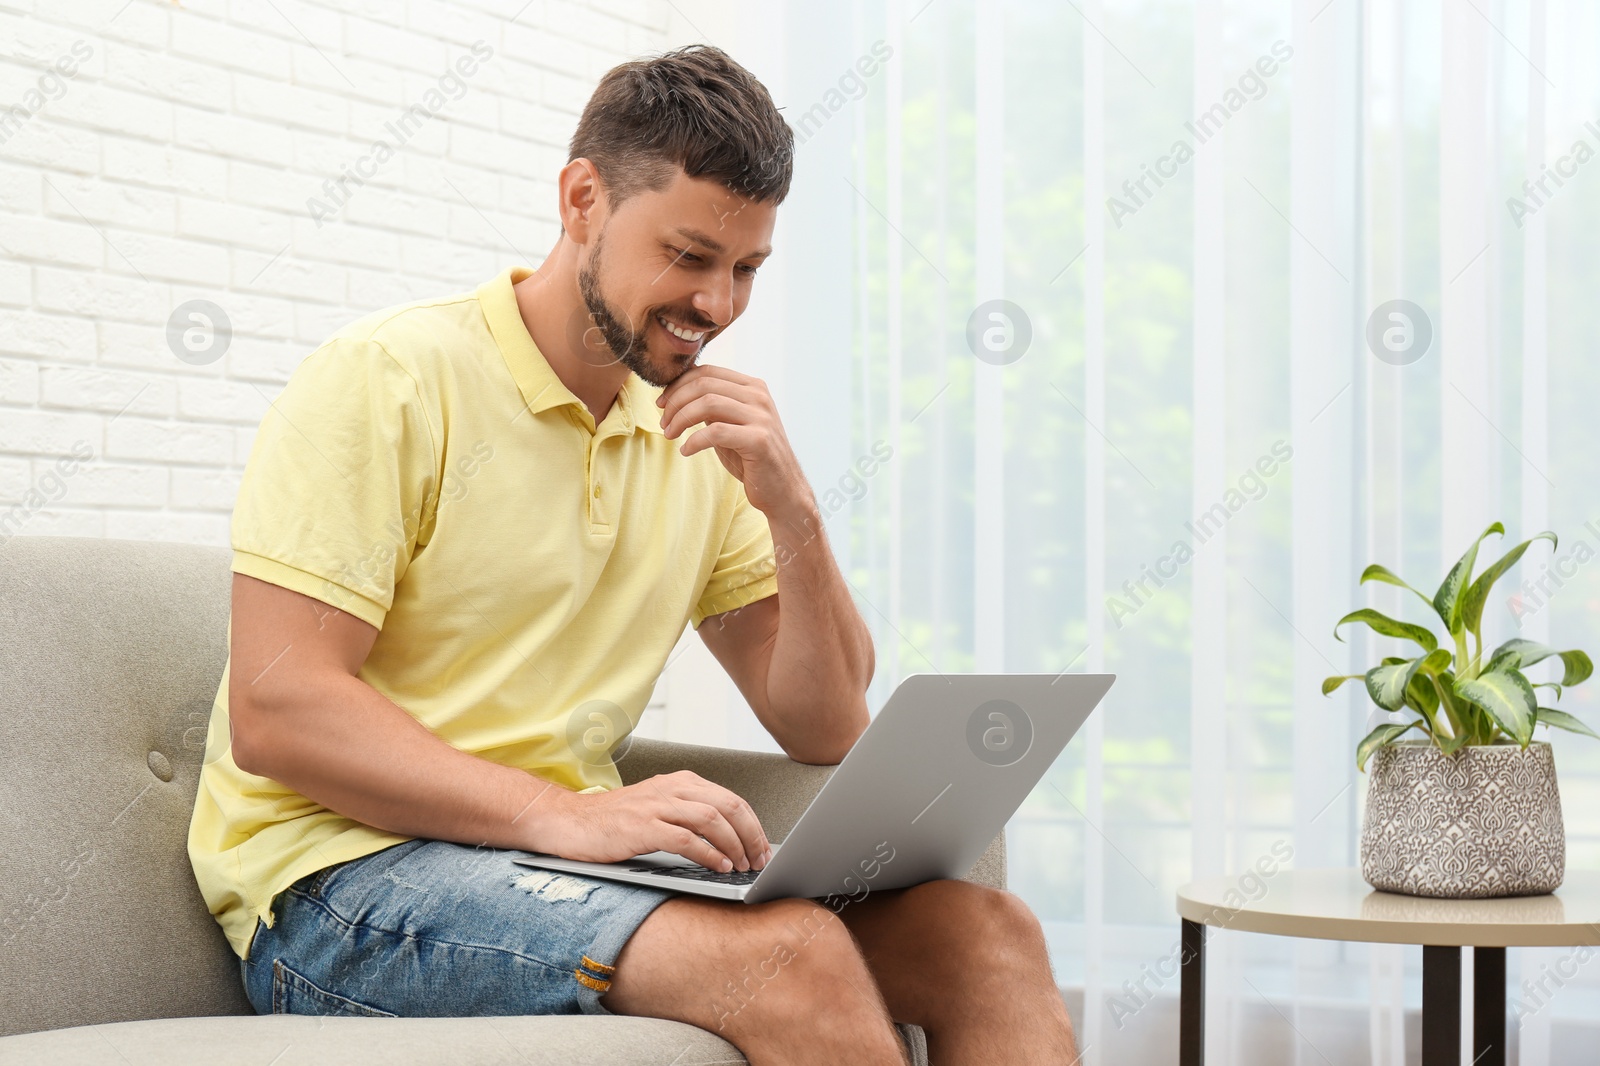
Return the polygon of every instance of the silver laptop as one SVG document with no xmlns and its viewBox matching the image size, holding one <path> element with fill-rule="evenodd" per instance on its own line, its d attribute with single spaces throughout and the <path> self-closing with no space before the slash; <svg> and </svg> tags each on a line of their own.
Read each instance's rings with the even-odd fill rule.
<svg viewBox="0 0 1600 1066">
<path fill-rule="evenodd" d="M 531 851 L 512 861 L 521 865 L 752 903 L 778 898 L 859 899 L 872 890 L 903 888 L 934 879 L 965 877 L 1116 680 L 1113 674 L 918 674 L 906 676 L 847 754 L 761 870 L 717 872 L 668 851 L 655 851 L 618 863 L 585 862 Z"/>
</svg>

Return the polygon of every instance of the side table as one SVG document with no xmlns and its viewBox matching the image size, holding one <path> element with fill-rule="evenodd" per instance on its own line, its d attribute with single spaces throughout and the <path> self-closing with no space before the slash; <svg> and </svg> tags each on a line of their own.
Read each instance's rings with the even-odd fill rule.
<svg viewBox="0 0 1600 1066">
<path fill-rule="evenodd" d="M 1473 948 L 1473 1063 L 1477 1066 L 1506 1066 L 1506 948 L 1600 945 L 1600 872 L 1568 870 L 1562 887 L 1552 894 L 1475 900 L 1429 899 L 1373 890 L 1353 868 L 1282 870 L 1264 881 L 1266 888 L 1258 900 L 1246 899 L 1237 876 L 1193 881 L 1177 890 L 1177 907 L 1181 920 L 1180 1066 L 1202 1066 L 1204 1060 L 1205 926 L 1314 939 L 1422 945 L 1423 952 L 1422 1066 L 1459 1066 L 1461 1046 L 1461 948 Z"/>
</svg>

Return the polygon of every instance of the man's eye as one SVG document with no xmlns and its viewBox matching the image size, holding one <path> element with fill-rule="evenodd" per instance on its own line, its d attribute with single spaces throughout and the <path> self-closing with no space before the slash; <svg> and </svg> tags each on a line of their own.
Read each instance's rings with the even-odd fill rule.
<svg viewBox="0 0 1600 1066">
<path fill-rule="evenodd" d="M 681 249 L 674 249 L 676 256 L 676 261 L 697 264 L 703 262 L 702 257 Z M 743 271 L 747 277 L 755 277 L 758 271 L 758 267 L 740 263 L 739 269 Z"/>
</svg>

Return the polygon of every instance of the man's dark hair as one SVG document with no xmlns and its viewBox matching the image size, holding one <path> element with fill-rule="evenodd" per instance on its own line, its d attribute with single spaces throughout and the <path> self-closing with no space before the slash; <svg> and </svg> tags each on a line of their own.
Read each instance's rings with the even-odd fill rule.
<svg viewBox="0 0 1600 1066">
<path fill-rule="evenodd" d="M 732 191 L 757 202 L 780 204 L 789 191 L 794 150 L 794 134 L 759 80 L 719 48 L 696 43 L 655 57 L 623 63 L 606 72 L 586 105 L 569 146 L 569 161 L 587 157 L 596 167 L 613 210 L 638 192 L 663 190 L 680 166 L 689 177 L 714 178 Z"/>
</svg>

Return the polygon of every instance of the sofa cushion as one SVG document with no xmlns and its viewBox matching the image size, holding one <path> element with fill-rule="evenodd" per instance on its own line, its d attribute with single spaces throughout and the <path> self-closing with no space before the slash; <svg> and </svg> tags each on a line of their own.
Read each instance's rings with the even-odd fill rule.
<svg viewBox="0 0 1600 1066">
<path fill-rule="evenodd" d="M 259 1066 L 265 1062 L 299 1066 L 377 1062 L 390 1066 L 679 1066 L 716 1063 L 731 1066 L 747 1062 L 734 1046 L 710 1032 L 686 1024 L 658 1019 L 580 1015 L 539 1017 L 515 1016 L 451 1019 L 429 1018 L 395 1019 L 279 1015 L 244 1018 L 195 1018 L 114 1023 L 22 1035 L 0 1041 L 0 1064 L 39 1066 L 99 1066 L 108 1062 L 138 1066 L 163 1066 L 175 1062 L 205 1066 Z M 920 1029 L 901 1025 L 901 1038 L 911 1043 L 914 1063 L 926 1064 Z"/>
<path fill-rule="evenodd" d="M 195 1018 L 113 1023 L 22 1035 L 0 1041 L 0 1066 L 98 1066 L 108 1061 L 144 1066 L 180 1062 L 197 1066 L 256 1066 L 268 1062 L 306 1066 L 375 1062 L 391 1066 L 643 1066 L 691 1066 L 714 1063 L 729 1066 L 748 1062 L 732 1044 L 709 1032 L 687 1024 L 651 1018 L 586 1016 L 382 1019 L 277 1015 L 246 1018 Z M 927 1066 L 926 1045 L 920 1028 L 902 1024 L 896 1028 L 911 1052 L 912 1066 Z"/>
</svg>

